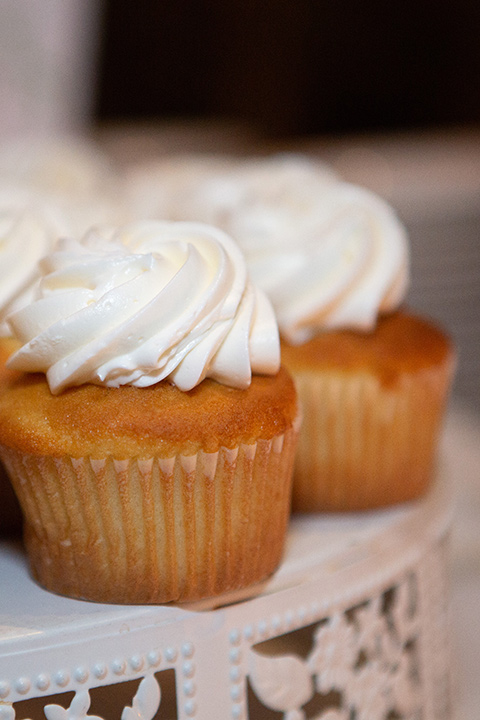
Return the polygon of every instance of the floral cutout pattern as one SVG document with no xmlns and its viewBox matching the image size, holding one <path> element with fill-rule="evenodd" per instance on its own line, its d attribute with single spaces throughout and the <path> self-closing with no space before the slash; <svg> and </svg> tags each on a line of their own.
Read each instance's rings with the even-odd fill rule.
<svg viewBox="0 0 480 720">
<path fill-rule="evenodd" d="M 159 683 L 153 674 L 143 678 L 133 699 L 132 706 L 124 709 L 121 720 L 152 720 L 156 713 L 160 705 L 161 699 L 161 692 Z"/>
<path fill-rule="evenodd" d="M 160 706 L 161 698 L 161 691 L 159 683 L 153 672 L 142 679 L 132 700 L 132 705 L 124 708 L 120 720 L 153 720 Z M 100 716 L 87 714 L 91 703 L 90 693 L 87 689 L 76 692 L 68 709 L 55 703 L 44 706 L 44 713 L 46 720 L 104 720 Z M 17 720 L 13 704 L 0 704 L 0 720 Z"/>
<path fill-rule="evenodd" d="M 103 720 L 99 717 L 94 715 L 88 715 L 88 711 L 90 707 L 90 695 L 87 689 L 76 693 L 71 703 L 69 708 L 66 709 L 61 706 L 56 704 L 52 704 L 45 706 L 44 713 L 47 720 L 88 720 Z"/>
<path fill-rule="evenodd" d="M 264 707 L 279 712 L 285 720 L 305 720 L 312 717 L 304 707 L 316 696 L 324 699 L 320 714 L 315 714 L 315 720 L 384 720 L 392 718 L 403 720 L 421 717 L 422 689 L 418 669 L 418 645 L 421 640 L 421 629 L 417 605 L 418 591 L 416 577 L 412 574 L 406 577 L 403 582 L 356 606 L 340 610 L 312 625 L 312 646 L 305 658 L 291 653 L 283 646 L 282 655 L 264 654 L 267 643 L 251 648 L 249 659 L 249 679 L 251 688 Z"/>
</svg>

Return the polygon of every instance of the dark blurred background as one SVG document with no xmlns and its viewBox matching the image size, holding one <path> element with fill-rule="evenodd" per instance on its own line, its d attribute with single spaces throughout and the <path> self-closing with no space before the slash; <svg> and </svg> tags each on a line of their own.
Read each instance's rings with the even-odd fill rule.
<svg viewBox="0 0 480 720">
<path fill-rule="evenodd" d="M 480 3 L 475 0 L 404 0 L 400 2 L 340 0 L 327 2 L 318 0 L 145 0 L 107 0 L 103 5 L 95 116 L 99 121 L 138 120 L 169 117 L 228 117 L 253 123 L 269 135 L 358 132 L 480 122 Z"/>
</svg>

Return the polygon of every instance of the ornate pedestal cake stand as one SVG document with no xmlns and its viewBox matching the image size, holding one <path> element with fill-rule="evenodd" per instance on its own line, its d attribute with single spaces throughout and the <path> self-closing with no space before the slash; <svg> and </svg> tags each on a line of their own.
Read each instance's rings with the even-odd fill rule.
<svg viewBox="0 0 480 720">
<path fill-rule="evenodd" d="M 30 578 L 21 545 L 0 544 L 0 720 L 22 720 L 33 715 L 29 701 L 36 699 L 38 716 L 53 720 L 80 720 L 96 716 L 138 720 L 165 718 L 213 720 L 268 718 L 334 720 L 444 720 L 450 716 L 447 550 L 452 501 L 449 486 L 441 473 L 430 494 L 419 502 L 384 511 L 346 516 L 305 516 L 292 519 L 284 561 L 279 571 L 250 598 L 224 597 L 221 605 L 171 606 L 108 606 L 62 598 L 39 588 Z"/>
</svg>

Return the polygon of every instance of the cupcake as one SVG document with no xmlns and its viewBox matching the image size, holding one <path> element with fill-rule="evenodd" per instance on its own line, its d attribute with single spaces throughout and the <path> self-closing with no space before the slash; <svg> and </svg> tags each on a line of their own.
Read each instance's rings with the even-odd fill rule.
<svg viewBox="0 0 480 720">
<path fill-rule="evenodd" d="M 411 500 L 425 493 L 433 477 L 439 433 L 454 366 L 454 352 L 447 336 L 433 324 L 403 308 L 409 280 L 409 250 L 406 232 L 391 208 L 378 195 L 340 180 L 325 184 L 309 208 L 283 201 L 280 205 L 271 195 L 260 194 L 233 214 L 229 226 L 246 254 L 252 278 L 268 293 L 278 320 L 282 341 L 282 360 L 295 379 L 304 414 L 295 468 L 293 509 L 299 511 L 344 511 L 370 509 Z"/>
<path fill-rule="evenodd" d="M 304 411 L 295 469 L 292 507 L 299 511 L 343 511 L 373 508 L 411 500 L 426 492 L 434 472 L 437 442 L 454 366 L 454 353 L 448 338 L 432 323 L 409 312 L 403 307 L 409 283 L 409 246 L 405 230 L 388 204 L 370 191 L 342 181 L 323 166 L 300 156 L 286 155 L 237 161 L 215 174 L 212 166 L 207 177 L 199 175 L 198 164 L 191 164 L 198 181 L 185 185 L 182 197 L 184 215 L 202 220 L 206 217 L 232 235 L 243 250 L 252 279 L 267 293 L 276 313 L 282 340 L 282 361 L 294 377 Z"/>
<path fill-rule="evenodd" d="M 298 410 L 293 380 L 279 364 L 278 329 L 268 300 L 248 280 L 244 260 L 235 243 L 221 231 L 201 224 L 144 222 L 109 233 L 107 238 L 91 232 L 80 242 L 63 240 L 43 262 L 38 300 L 8 316 L 21 345 L 7 363 L 21 373 L 0 395 L 0 451 L 25 514 L 25 540 L 33 576 L 46 588 L 68 596 L 102 602 L 131 603 L 187 602 L 253 587 L 273 573 L 281 559 L 290 506 L 292 471 L 298 425 Z"/>
<path fill-rule="evenodd" d="M 293 501 L 293 509 L 302 512 L 364 510 L 412 500 L 422 495 L 429 487 L 435 467 L 437 446 L 453 369 L 453 350 L 446 335 L 430 321 L 401 310 L 379 318 L 372 332 L 342 330 L 320 333 L 301 345 L 282 342 L 283 362 L 295 379 L 305 418 L 296 459 Z"/>
</svg>

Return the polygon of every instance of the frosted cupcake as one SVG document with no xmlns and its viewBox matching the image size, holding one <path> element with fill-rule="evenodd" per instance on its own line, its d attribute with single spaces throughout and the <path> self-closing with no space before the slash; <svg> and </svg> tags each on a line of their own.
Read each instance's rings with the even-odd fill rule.
<svg viewBox="0 0 480 720">
<path fill-rule="evenodd" d="M 293 509 L 303 511 L 338 511 L 366 509 L 412 500 L 427 491 L 434 472 L 437 445 L 454 363 L 453 349 L 444 333 L 427 320 L 411 315 L 403 307 L 409 280 L 409 250 L 406 232 L 391 208 L 375 194 L 339 180 L 325 185 L 306 209 L 298 203 L 279 202 L 268 193 L 260 193 L 249 203 L 238 207 L 228 226 L 245 252 L 252 277 L 267 292 L 275 310 L 282 338 L 282 360 L 295 378 L 304 414 L 295 470 Z"/>
<path fill-rule="evenodd" d="M 279 365 L 278 332 L 270 304 L 247 278 L 244 260 L 235 244 L 224 233 L 200 224 L 139 223 L 115 232 L 108 240 L 90 233 L 81 243 L 65 241 L 42 263 L 43 275 L 38 300 L 8 318 L 22 345 L 8 363 L 23 374 L 0 395 L 0 450 L 23 508 L 26 524 L 25 538 L 33 574 L 44 587 L 69 596 L 105 602 L 146 603 L 196 600 L 250 587 L 268 577 L 280 563 L 288 517 L 298 412 L 293 381 Z"/>
<path fill-rule="evenodd" d="M 199 181 L 183 185 L 182 212 L 189 217 L 208 218 L 228 231 L 243 249 L 252 279 L 267 293 L 273 305 L 282 335 L 282 360 L 296 380 L 304 414 L 295 469 L 293 508 L 300 511 L 349 510 L 372 508 L 413 499 L 426 492 L 434 472 L 437 443 L 454 364 L 453 349 L 443 332 L 426 320 L 407 313 L 403 306 L 409 283 L 409 248 L 406 232 L 391 208 L 381 198 L 362 188 L 340 181 L 332 172 L 306 158 L 288 155 L 237 161 L 217 172 L 213 166 L 200 178 L 196 164 L 191 166 Z"/>
</svg>

